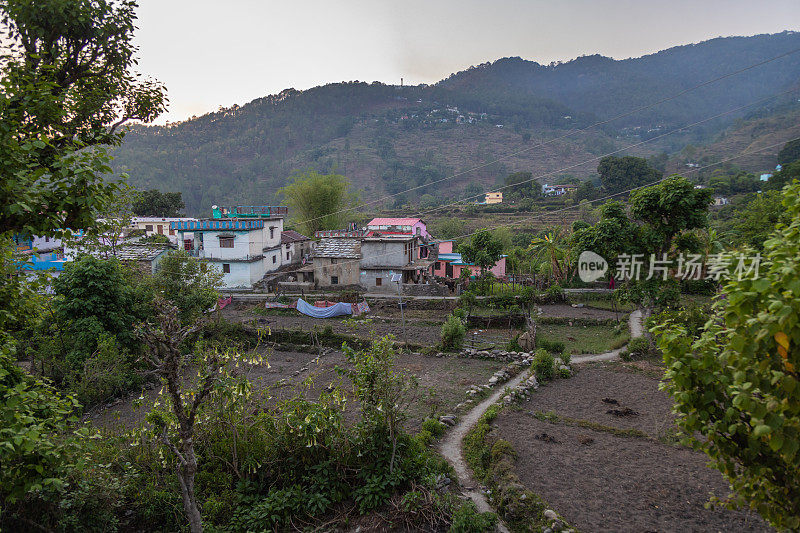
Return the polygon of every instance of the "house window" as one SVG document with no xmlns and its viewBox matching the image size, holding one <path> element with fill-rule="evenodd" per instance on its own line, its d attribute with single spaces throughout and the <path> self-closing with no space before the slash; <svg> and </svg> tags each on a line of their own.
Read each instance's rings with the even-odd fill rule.
<svg viewBox="0 0 800 533">
<path fill-rule="evenodd" d="M 272 257 L 272 262 L 273 264 L 276 263 L 276 257 L 278 256 L 274 255 Z"/>
<path fill-rule="evenodd" d="M 270 227 L 270 239 L 273 239 L 274 237 L 274 232 L 275 228 L 274 227 Z"/>
<path fill-rule="evenodd" d="M 435 261 L 435 270 L 440 270 L 441 268 L 441 264 L 438 260 L 436 263 Z"/>
<path fill-rule="evenodd" d="M 153 230 L 153 225 L 145 225 L 145 231 L 148 232 L 152 232 Z"/>
<path fill-rule="evenodd" d="M 377 277 L 375 281 L 375 285 L 378 286 L 382 286 L 382 278 L 378 277 Z"/>
<path fill-rule="evenodd" d="M 232 237 L 223 237 L 219 239 L 220 244 L 220 248 L 234 248 L 234 238 Z"/>
<path fill-rule="evenodd" d="M 163 225 L 157 225 L 157 230 L 158 234 L 163 234 Z"/>
<path fill-rule="evenodd" d="M 230 264 L 222 264 L 222 272 L 228 274 L 226 273 L 230 273 Z"/>
<path fill-rule="evenodd" d="M 175 231 L 174 229 L 170 229 L 169 231 L 169 235 L 173 236 L 175 235 Z"/>
<path fill-rule="evenodd" d="M 334 285 L 338 285 L 339 282 L 338 277 L 339 276 L 331 276 L 331 284 Z"/>
<path fill-rule="evenodd" d="M 290 258 L 290 254 L 291 253 L 287 252 L 286 256 L 287 262 Z"/>
<path fill-rule="evenodd" d="M 337 264 L 337 258 L 331 258 L 331 264 Z"/>
</svg>

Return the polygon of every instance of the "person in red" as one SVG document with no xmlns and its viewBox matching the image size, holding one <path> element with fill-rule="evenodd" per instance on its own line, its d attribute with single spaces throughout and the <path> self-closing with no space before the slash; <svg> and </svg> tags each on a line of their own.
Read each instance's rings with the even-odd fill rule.
<svg viewBox="0 0 800 533">
<path fill-rule="evenodd" d="M 610 274 L 609 287 L 612 290 L 616 289 L 615 288 L 615 280 L 612 274 L 611 276 Z"/>
</svg>

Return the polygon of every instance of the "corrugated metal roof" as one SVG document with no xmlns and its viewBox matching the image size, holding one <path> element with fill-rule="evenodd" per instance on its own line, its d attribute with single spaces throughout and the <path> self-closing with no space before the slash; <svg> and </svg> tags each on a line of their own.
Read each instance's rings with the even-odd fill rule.
<svg viewBox="0 0 800 533">
<path fill-rule="evenodd" d="M 366 226 L 380 226 L 384 225 L 389 226 L 393 226 L 414 225 L 422 220 L 418 218 L 373 218 Z"/>
<path fill-rule="evenodd" d="M 360 259 L 361 255 L 360 250 L 360 241 L 355 239 L 333 238 L 319 240 L 313 253 L 312 257 L 329 258 L 345 258 Z"/>
</svg>

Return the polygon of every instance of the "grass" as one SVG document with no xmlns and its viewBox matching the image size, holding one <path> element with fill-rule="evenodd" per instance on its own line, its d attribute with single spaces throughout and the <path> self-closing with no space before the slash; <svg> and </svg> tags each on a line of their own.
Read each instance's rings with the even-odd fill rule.
<svg viewBox="0 0 800 533">
<path fill-rule="evenodd" d="M 598 354 L 619 348 L 627 344 L 630 336 L 626 327 L 618 329 L 608 326 L 572 326 L 557 324 L 542 324 L 537 330 L 537 335 L 545 338 L 550 341 L 560 341 L 564 343 L 567 351 L 571 354 Z"/>
<path fill-rule="evenodd" d="M 596 298 L 583 301 L 586 307 L 604 310 L 613 311 L 615 302 L 609 299 L 599 299 Z M 635 305 L 629 302 L 624 302 L 622 303 L 616 302 L 616 310 L 621 313 L 629 313 L 635 310 Z"/>
<path fill-rule="evenodd" d="M 560 416 L 552 411 L 544 412 L 538 411 L 530 414 L 538 420 L 554 424 L 560 424 L 569 426 L 580 427 L 610 434 L 620 437 L 653 440 L 649 435 L 639 430 L 633 428 L 623 429 L 611 426 L 601 424 L 591 421 Z"/>
</svg>

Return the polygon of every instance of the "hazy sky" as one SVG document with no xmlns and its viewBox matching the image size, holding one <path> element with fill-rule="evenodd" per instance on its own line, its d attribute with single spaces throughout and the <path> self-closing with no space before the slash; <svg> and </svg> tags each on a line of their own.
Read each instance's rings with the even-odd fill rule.
<svg viewBox="0 0 800 533">
<path fill-rule="evenodd" d="M 398 83 L 402 76 L 407 84 L 431 83 L 470 66 L 510 55 L 545 63 L 598 53 L 619 59 L 643 55 L 676 45 L 697 42 L 718 36 L 750 35 L 800 29 L 800 0 L 458 0 L 403 0 L 273 1 L 269 0 L 140 0 L 137 43 L 140 47 L 140 71 L 158 78 L 167 85 L 171 105 L 159 122 L 181 120 L 236 103 L 241 104 L 289 87 L 303 89 L 330 82 L 358 80 Z"/>
</svg>

